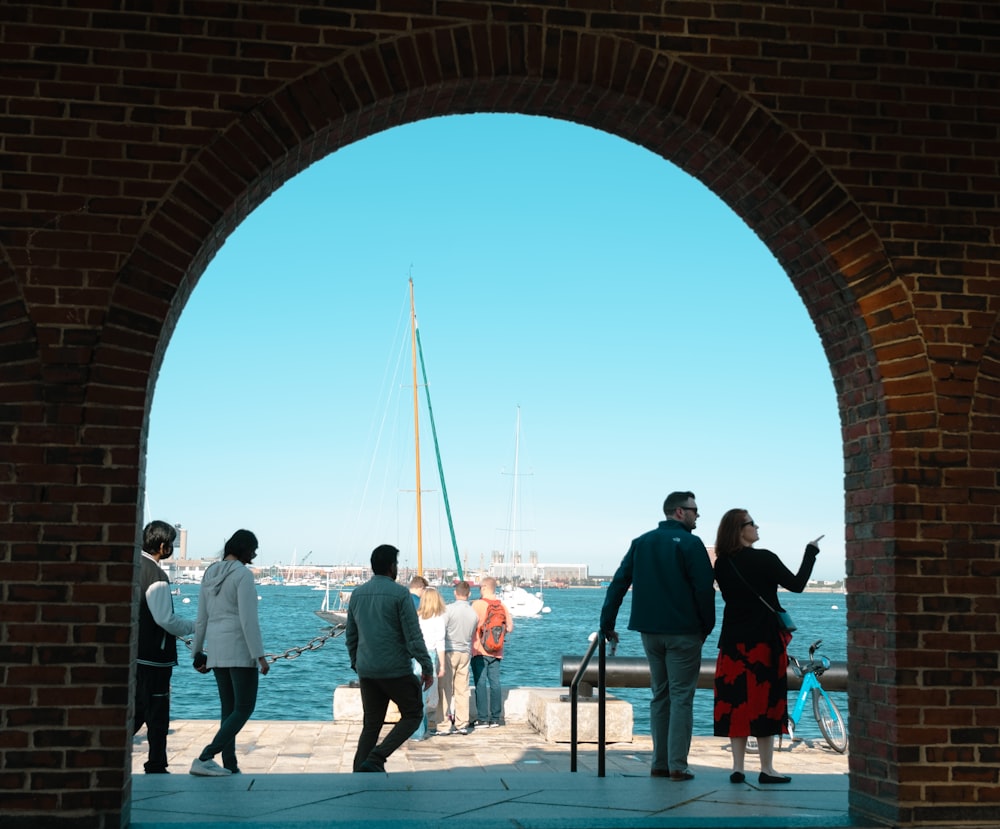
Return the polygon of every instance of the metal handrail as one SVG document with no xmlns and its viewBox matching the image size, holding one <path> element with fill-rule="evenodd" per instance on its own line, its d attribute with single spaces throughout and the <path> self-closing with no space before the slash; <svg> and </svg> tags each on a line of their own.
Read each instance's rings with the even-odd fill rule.
<svg viewBox="0 0 1000 829">
<path fill-rule="evenodd" d="M 598 777 L 605 777 L 606 753 L 606 640 L 603 632 L 596 632 L 592 635 L 589 648 L 582 659 L 579 667 L 570 683 L 571 720 L 570 729 L 570 772 L 577 772 L 578 716 L 578 708 L 579 686 L 581 682 L 595 650 L 599 649 L 598 678 Z"/>
</svg>

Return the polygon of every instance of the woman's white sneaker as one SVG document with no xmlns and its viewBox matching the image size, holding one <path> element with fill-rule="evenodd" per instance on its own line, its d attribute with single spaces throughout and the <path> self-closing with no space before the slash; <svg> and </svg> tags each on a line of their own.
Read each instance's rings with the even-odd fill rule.
<svg viewBox="0 0 1000 829">
<path fill-rule="evenodd" d="M 190 771 L 191 775 L 199 776 L 214 777 L 229 776 L 231 772 L 218 764 L 214 759 L 203 760 L 196 758 L 193 762 Z"/>
</svg>

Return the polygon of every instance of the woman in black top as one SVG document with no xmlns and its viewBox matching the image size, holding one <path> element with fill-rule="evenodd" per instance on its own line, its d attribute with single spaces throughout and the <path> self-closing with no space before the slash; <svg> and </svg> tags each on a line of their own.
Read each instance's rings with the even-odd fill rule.
<svg viewBox="0 0 1000 829">
<path fill-rule="evenodd" d="M 744 764 L 748 736 L 757 737 L 760 765 L 759 783 L 763 784 L 788 783 L 792 778 L 777 774 L 773 766 L 774 735 L 787 733 L 787 645 L 792 636 L 780 629 L 775 611 L 781 609 L 776 590 L 779 586 L 800 594 L 809 580 L 819 549 L 815 542 L 808 543 L 798 572 L 793 574 L 773 552 L 752 547 L 759 537 L 758 527 L 745 509 L 731 509 L 722 517 L 717 534 L 715 576 L 725 603 L 715 678 L 714 735 L 730 737 L 733 759 L 732 783 L 745 781 Z"/>
</svg>

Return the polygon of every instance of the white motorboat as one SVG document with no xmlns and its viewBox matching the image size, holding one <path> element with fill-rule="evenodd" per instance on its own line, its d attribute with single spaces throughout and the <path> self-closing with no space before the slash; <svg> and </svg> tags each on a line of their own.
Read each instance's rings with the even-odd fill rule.
<svg viewBox="0 0 1000 829">
<path fill-rule="evenodd" d="M 508 585 L 501 588 L 499 595 L 500 599 L 508 609 L 512 616 L 523 618 L 539 617 L 552 611 L 545 605 L 543 595 L 540 590 L 533 594 L 524 588 L 517 586 Z"/>
</svg>

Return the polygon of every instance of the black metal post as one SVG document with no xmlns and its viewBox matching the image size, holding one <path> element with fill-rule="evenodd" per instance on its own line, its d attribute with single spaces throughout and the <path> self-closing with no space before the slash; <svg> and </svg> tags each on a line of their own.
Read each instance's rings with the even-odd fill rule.
<svg viewBox="0 0 1000 829">
<path fill-rule="evenodd" d="M 606 640 L 603 632 L 599 631 L 598 636 L 600 643 L 599 647 L 598 718 L 598 777 L 605 777 L 606 753 L 606 690 L 607 686 L 606 677 Z"/>
<path fill-rule="evenodd" d="M 602 660 L 604 655 L 603 642 L 603 637 L 599 631 L 593 635 L 590 645 L 570 683 L 571 720 L 570 747 L 571 751 L 570 764 L 570 772 L 577 772 L 578 712 L 578 689 L 587 668 L 598 645 L 602 645 Z"/>
</svg>

